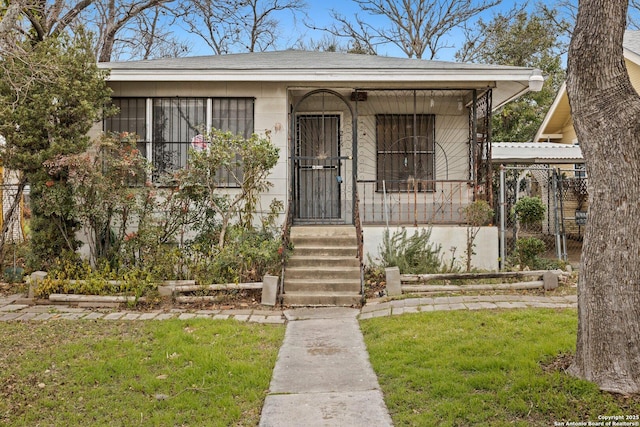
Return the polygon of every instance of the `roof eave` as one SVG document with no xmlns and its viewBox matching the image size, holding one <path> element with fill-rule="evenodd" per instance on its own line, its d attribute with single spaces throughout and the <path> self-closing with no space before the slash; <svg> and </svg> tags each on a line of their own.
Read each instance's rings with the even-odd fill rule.
<svg viewBox="0 0 640 427">
<path fill-rule="evenodd" d="M 566 91 L 566 81 L 561 86 L 553 102 L 543 120 L 534 137 L 533 142 L 540 142 L 541 134 L 546 133 L 546 128 L 554 114 L 563 96 Z"/>
<path fill-rule="evenodd" d="M 521 82 L 528 87 L 528 81 L 531 70 L 499 70 L 477 69 L 452 70 L 388 69 L 368 70 L 364 69 L 342 70 L 324 70 L 320 69 L 306 70 L 224 70 L 198 69 L 186 70 L 164 69 L 145 70 L 120 68 L 111 68 L 108 80 L 113 81 L 222 81 L 283 82 L 295 81 L 302 82 L 382 82 L 386 81 L 403 82 L 475 82 L 514 81 Z M 101 68 L 109 69 L 105 64 Z"/>
</svg>

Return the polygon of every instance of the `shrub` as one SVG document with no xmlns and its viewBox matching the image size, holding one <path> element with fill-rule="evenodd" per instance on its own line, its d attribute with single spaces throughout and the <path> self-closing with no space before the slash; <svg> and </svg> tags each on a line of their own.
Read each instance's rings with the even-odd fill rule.
<svg viewBox="0 0 640 427">
<path fill-rule="evenodd" d="M 519 222 L 526 226 L 541 221 L 544 217 L 546 210 L 546 208 L 542 201 L 539 197 L 531 197 L 525 196 L 517 201 L 514 207 L 514 213 Z"/>
<path fill-rule="evenodd" d="M 521 238 L 517 240 L 515 254 L 516 262 L 522 266 L 527 266 L 535 269 L 539 259 L 539 255 L 545 252 L 546 248 L 544 241 L 534 237 L 529 237 L 527 238 Z"/>
<path fill-rule="evenodd" d="M 50 270 L 46 278 L 38 284 L 34 294 L 39 297 L 46 297 L 53 293 L 58 293 L 88 295 L 111 295 L 115 294 L 140 297 L 157 288 L 148 273 L 137 269 L 129 270 L 122 274 L 115 272 L 106 261 L 99 268 L 92 268 L 87 261 L 80 261 L 73 253 L 69 253 L 56 260 L 54 267 Z"/>
<path fill-rule="evenodd" d="M 476 254 L 474 250 L 475 246 L 475 240 L 480 230 L 481 226 L 489 224 L 494 216 L 494 211 L 486 200 L 477 200 L 465 207 L 464 212 L 468 226 L 466 232 L 466 246 L 465 250 L 466 260 L 466 271 L 471 271 L 471 257 Z"/>
<path fill-rule="evenodd" d="M 466 219 L 468 225 L 476 227 L 487 225 L 490 223 L 494 216 L 494 212 L 488 202 L 484 200 L 477 200 L 472 203 L 468 205 L 464 208 L 465 219 Z"/>
<path fill-rule="evenodd" d="M 441 251 L 441 245 L 435 245 L 430 241 L 431 233 L 431 229 L 423 229 L 407 238 L 407 229 L 403 228 L 390 236 L 388 229 L 385 229 L 383 236 L 383 242 L 379 248 L 380 256 L 380 266 L 384 268 L 389 267 L 398 267 L 403 274 L 419 274 L 434 273 L 440 271 L 442 262 Z"/>
<path fill-rule="evenodd" d="M 226 244 L 221 248 L 216 248 L 212 251 L 209 245 L 203 246 L 196 244 L 189 246 L 192 262 L 190 268 L 196 281 L 203 284 L 218 283 L 231 283 L 254 282 L 262 281 L 263 276 L 267 274 L 280 275 L 282 249 L 280 236 L 266 229 L 260 230 L 248 230 L 238 226 L 232 226 L 227 230 Z"/>
</svg>

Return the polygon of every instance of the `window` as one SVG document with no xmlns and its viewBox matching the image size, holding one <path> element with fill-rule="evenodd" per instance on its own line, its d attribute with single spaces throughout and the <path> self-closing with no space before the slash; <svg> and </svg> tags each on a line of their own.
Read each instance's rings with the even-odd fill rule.
<svg viewBox="0 0 640 427">
<path fill-rule="evenodd" d="M 153 100 L 152 116 L 153 127 L 152 150 L 151 160 L 154 167 L 153 176 L 155 182 L 161 177 L 168 175 L 186 166 L 188 153 L 192 139 L 204 132 L 207 127 L 206 118 L 206 99 L 190 98 L 161 98 Z"/>
<path fill-rule="evenodd" d="M 146 108 L 146 99 L 142 98 L 116 98 L 112 100 L 112 104 L 118 108 L 118 114 L 114 116 L 105 119 L 104 126 L 104 130 L 109 132 L 124 133 L 122 132 L 134 133 L 140 138 L 136 148 L 146 157 L 146 135 L 147 131 Z"/>
<path fill-rule="evenodd" d="M 239 134 L 248 139 L 254 131 L 254 98 L 214 98 L 212 101 L 212 120 L 211 127 L 225 131 L 230 131 L 235 134 Z"/>
<path fill-rule="evenodd" d="M 114 132 L 134 132 L 141 137 L 138 148 L 154 166 L 153 181 L 159 181 L 161 176 L 166 175 L 186 166 L 189 152 L 193 142 L 200 140 L 198 136 L 204 133 L 207 129 L 214 128 L 239 134 L 248 139 L 254 131 L 254 98 L 156 98 L 152 99 L 138 98 L 113 98 L 113 104 L 119 108 L 119 113 L 104 120 L 104 130 Z M 229 176 L 220 176 L 221 186 L 232 186 L 237 185 Z"/>
<path fill-rule="evenodd" d="M 248 139 L 254 131 L 254 98 L 214 98 L 211 104 L 211 127 L 217 129 L 230 132 Z M 222 187 L 236 187 L 240 184 L 232 178 L 231 172 L 220 170 L 216 173 L 218 180 L 218 185 Z M 242 172 L 239 167 L 236 167 L 232 174 L 238 179 L 242 179 Z"/>
<path fill-rule="evenodd" d="M 383 191 L 383 185 L 385 190 L 393 192 L 414 190 L 423 191 L 434 191 L 435 139 L 435 116 L 422 114 L 407 115 L 385 114 L 376 116 L 377 160 L 377 191 Z"/>
<path fill-rule="evenodd" d="M 582 178 L 582 179 L 586 178 L 586 167 L 584 163 L 580 164 L 574 164 L 574 176 L 577 178 Z"/>
</svg>

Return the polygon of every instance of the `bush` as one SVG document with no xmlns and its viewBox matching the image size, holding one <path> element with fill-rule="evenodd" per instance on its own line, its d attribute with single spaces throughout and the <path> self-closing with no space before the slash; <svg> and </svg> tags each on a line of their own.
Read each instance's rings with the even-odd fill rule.
<svg viewBox="0 0 640 427">
<path fill-rule="evenodd" d="M 472 203 L 468 205 L 464 208 L 464 212 L 466 220 L 468 225 L 476 227 L 484 226 L 490 224 L 494 216 L 494 212 L 488 202 L 484 200 L 477 200 Z"/>
<path fill-rule="evenodd" d="M 546 210 L 546 208 L 542 201 L 539 197 L 529 197 L 525 196 L 517 201 L 514 207 L 514 213 L 521 224 L 529 225 L 543 220 Z"/>
<path fill-rule="evenodd" d="M 36 296 L 45 298 L 54 293 L 89 295 L 121 295 L 134 296 L 138 298 L 157 288 L 148 273 L 137 269 L 129 270 L 122 274 L 115 272 L 106 261 L 99 268 L 93 268 L 85 261 L 81 261 L 73 254 L 68 254 L 57 260 L 45 279 L 41 281 L 35 291 Z"/>
<path fill-rule="evenodd" d="M 383 236 L 383 242 L 379 248 L 380 256 L 380 266 L 384 268 L 391 267 L 398 267 L 403 274 L 419 274 L 434 273 L 440 271 L 442 263 L 441 249 L 440 245 L 435 246 L 430 241 L 431 233 L 431 229 L 423 229 L 407 238 L 407 230 L 403 228 L 390 236 L 388 229 L 385 229 Z"/>
<path fill-rule="evenodd" d="M 515 255 L 516 261 L 521 267 L 526 266 L 532 268 L 536 268 L 537 264 L 539 264 L 539 255 L 545 252 L 546 248 L 544 241 L 534 237 L 530 237 L 526 238 L 517 239 Z"/>
<path fill-rule="evenodd" d="M 257 282 L 262 281 L 264 275 L 270 274 L 280 276 L 282 250 L 280 236 L 268 230 L 248 230 L 238 226 L 228 228 L 225 246 L 217 248 L 212 251 L 208 245 L 204 247 L 196 244 L 190 247 L 192 263 L 190 267 L 196 280 L 201 284 Z M 202 252 L 203 248 L 210 252 Z"/>
</svg>

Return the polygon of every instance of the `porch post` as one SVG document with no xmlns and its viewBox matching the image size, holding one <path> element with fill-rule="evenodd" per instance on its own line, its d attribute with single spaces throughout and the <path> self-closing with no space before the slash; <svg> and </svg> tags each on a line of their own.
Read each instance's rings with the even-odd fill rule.
<svg viewBox="0 0 640 427">
<path fill-rule="evenodd" d="M 506 212 L 506 199 L 505 192 L 506 194 L 505 182 L 505 166 L 501 164 L 500 169 L 500 236 L 500 261 L 499 266 L 501 271 L 505 268 L 506 254 L 506 218 L 505 220 Z"/>
<path fill-rule="evenodd" d="M 478 163 L 477 134 L 477 91 L 475 88 L 473 91 L 472 104 L 472 114 L 471 133 L 472 133 L 470 142 L 471 146 L 472 158 L 472 179 L 474 186 L 473 195 L 475 200 L 477 199 L 478 183 Z"/>
<path fill-rule="evenodd" d="M 358 98 L 356 95 L 355 100 L 355 107 L 352 112 L 352 224 L 356 225 L 356 199 L 358 195 L 357 191 L 358 163 Z"/>
<path fill-rule="evenodd" d="M 297 214 L 297 207 L 296 205 L 297 201 L 294 196 L 295 192 L 296 179 L 295 174 L 296 169 L 295 162 L 295 152 L 297 139 L 296 130 L 296 107 L 289 100 L 290 132 L 290 143 L 289 152 L 290 166 L 289 170 L 290 176 L 290 181 L 288 199 L 289 206 L 287 207 L 291 222 Z M 291 96 L 290 91 L 288 96 Z"/>
</svg>

